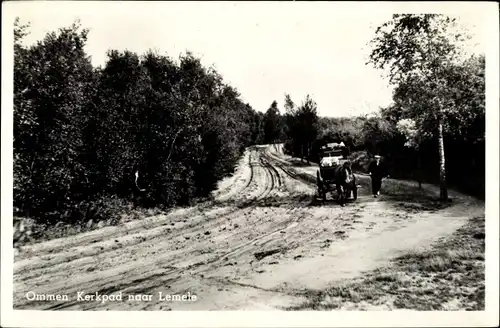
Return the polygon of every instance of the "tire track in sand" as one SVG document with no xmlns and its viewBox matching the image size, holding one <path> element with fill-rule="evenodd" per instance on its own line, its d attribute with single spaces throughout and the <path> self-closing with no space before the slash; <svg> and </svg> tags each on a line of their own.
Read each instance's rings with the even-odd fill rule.
<svg viewBox="0 0 500 328">
<path fill-rule="evenodd" d="M 78 262 L 80 265 L 74 268 L 77 272 L 81 264 L 85 264 L 84 258 L 75 254 L 73 258 L 72 257 L 62 256 L 59 265 L 50 261 L 46 262 L 45 270 L 39 266 L 27 267 L 24 269 L 34 269 L 39 272 L 31 272 L 32 274 L 25 276 L 24 279 L 17 281 L 21 283 L 28 278 L 32 279 L 38 276 L 46 275 L 52 273 L 55 271 L 63 270 Z M 273 172 L 267 165 L 263 165 L 267 167 L 263 174 L 267 175 L 264 179 L 265 182 L 264 187 L 260 194 L 248 201 L 247 201 L 245 205 L 250 205 L 255 202 L 268 196 L 275 188 L 275 173 L 277 179 L 280 179 L 277 172 Z M 151 245 L 144 245 L 144 243 L 135 243 L 128 246 L 137 246 L 146 247 Z M 245 209 L 239 209 L 220 217 L 220 218 L 224 218 L 224 216 L 233 215 L 237 212 Z M 15 275 L 22 275 L 23 271 L 18 270 Z M 46 266 L 52 266 L 53 270 L 48 271 Z M 92 253 L 87 255 L 87 258 L 97 255 Z M 124 249 L 119 247 L 116 251 L 118 253 Z M 111 254 L 106 254 L 106 260 L 110 261 L 109 255 Z M 247 190 L 251 183 L 250 181 L 245 189 Z M 253 182 L 254 173 L 252 169 L 252 180 Z M 68 262 L 64 262 L 64 259 L 71 260 Z M 99 254 L 103 255 L 103 252 L 96 252 Z M 204 226 L 203 229 L 210 228 Z M 40 281 L 37 283 L 41 283 L 44 281 Z M 186 233 L 184 230 L 182 234 Z M 66 246 L 64 244 L 60 247 Z M 115 251 L 113 248 L 111 251 Z M 34 262 L 39 262 L 35 260 Z"/>
</svg>

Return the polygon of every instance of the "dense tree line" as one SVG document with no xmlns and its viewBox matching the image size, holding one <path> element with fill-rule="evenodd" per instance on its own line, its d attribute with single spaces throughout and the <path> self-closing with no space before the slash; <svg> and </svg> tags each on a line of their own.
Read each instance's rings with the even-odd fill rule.
<svg viewBox="0 0 500 328">
<path fill-rule="evenodd" d="M 273 101 L 269 109 L 265 113 L 263 117 L 263 143 L 268 144 L 274 144 L 283 141 L 283 120 L 280 114 L 278 107 L 277 101 Z"/>
<path fill-rule="evenodd" d="M 319 121 L 316 103 L 308 94 L 300 106 L 296 106 L 290 95 L 286 94 L 285 97 L 285 108 L 286 112 L 284 116 L 285 126 L 285 134 L 288 142 L 285 145 L 286 150 L 295 156 L 305 159 L 309 162 L 310 159 L 314 158 L 314 146 L 318 136 Z"/>
<path fill-rule="evenodd" d="M 395 113 L 400 119 L 407 120 L 407 124 L 398 125 L 414 147 L 425 141 L 434 141 L 438 146 L 439 179 L 441 190 L 440 196 L 443 201 L 447 199 L 447 157 L 448 148 L 444 146 L 446 137 L 454 147 L 461 143 L 480 144 L 484 139 L 485 90 L 484 85 L 484 56 L 465 56 L 462 45 L 468 38 L 467 33 L 462 30 L 454 18 L 434 14 L 414 15 L 406 14 L 404 15 L 394 15 L 392 19 L 378 28 L 372 43 L 373 48 L 370 59 L 374 66 L 380 68 L 390 68 L 389 79 L 396 89 L 393 96 Z M 464 166 L 462 176 L 471 174 Z M 464 153 L 461 157 L 470 158 L 471 154 Z"/>
<path fill-rule="evenodd" d="M 221 75 L 213 69 L 203 67 L 199 60 L 189 53 L 180 56 L 178 61 L 151 51 L 141 56 L 129 51 L 109 50 L 104 67 L 94 67 L 84 49 L 89 32 L 77 23 L 46 35 L 44 39 L 31 46 L 25 46 L 21 41 L 29 31 L 29 26 L 22 26 L 17 19 L 14 30 L 14 207 L 24 215 L 48 220 L 79 220 L 95 214 L 102 199 L 115 198 L 134 201 L 136 205 L 148 207 L 164 207 L 190 203 L 194 198 L 207 196 L 220 178 L 231 172 L 246 146 L 263 142 L 263 117 L 240 99 L 237 90 L 225 83 Z"/>
</svg>

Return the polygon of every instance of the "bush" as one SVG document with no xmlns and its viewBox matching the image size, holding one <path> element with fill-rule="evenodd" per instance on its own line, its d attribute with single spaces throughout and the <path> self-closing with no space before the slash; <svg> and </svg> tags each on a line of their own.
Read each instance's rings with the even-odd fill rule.
<svg viewBox="0 0 500 328">
<path fill-rule="evenodd" d="M 140 56 L 129 51 L 109 50 L 104 68 L 94 68 L 84 50 L 88 32 L 77 23 L 46 35 L 44 39 L 31 46 L 26 46 L 21 43 L 27 29 L 16 21 L 15 29 L 14 96 L 14 204 L 19 214 L 52 225 L 61 221 L 75 223 L 90 219 L 103 220 L 116 216 L 114 203 L 132 203 L 136 206 L 151 208 L 190 204 L 195 198 L 208 196 L 218 180 L 231 172 L 245 148 L 262 138 L 262 117 L 247 104 L 243 103 L 237 90 L 226 84 L 216 71 L 202 66 L 199 59 L 188 53 L 175 62 L 169 57 L 150 52 Z"/>
</svg>

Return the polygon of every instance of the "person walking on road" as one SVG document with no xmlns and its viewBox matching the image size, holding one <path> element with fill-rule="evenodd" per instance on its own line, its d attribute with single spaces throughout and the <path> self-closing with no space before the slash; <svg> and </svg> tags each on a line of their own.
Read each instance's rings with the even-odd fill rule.
<svg viewBox="0 0 500 328">
<path fill-rule="evenodd" d="M 376 198 L 380 195 L 380 191 L 382 182 L 382 178 L 384 177 L 384 171 L 382 166 L 380 162 L 381 156 L 377 155 L 375 155 L 375 160 L 370 164 L 369 169 L 368 171 L 371 177 L 372 183 L 372 192 L 374 197 Z"/>
</svg>

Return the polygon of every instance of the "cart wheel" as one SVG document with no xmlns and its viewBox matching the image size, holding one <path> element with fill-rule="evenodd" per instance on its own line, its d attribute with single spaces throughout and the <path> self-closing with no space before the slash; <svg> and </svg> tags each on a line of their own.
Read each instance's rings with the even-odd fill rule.
<svg viewBox="0 0 500 328">
<path fill-rule="evenodd" d="M 341 207 L 344 207 L 345 205 L 346 200 L 345 197 L 344 193 L 341 193 L 339 196 L 338 200 L 340 204 Z"/>
<path fill-rule="evenodd" d="M 318 184 L 318 197 L 321 198 L 322 198 L 323 192 L 324 194 L 323 186 L 320 184 Z"/>
<path fill-rule="evenodd" d="M 318 186 L 318 196 L 319 198 L 323 198 L 325 193 L 323 186 L 321 184 L 319 185 Z"/>
<path fill-rule="evenodd" d="M 322 183 L 320 177 L 319 172 L 317 172 L 316 182 L 318 190 L 318 194 L 320 198 L 322 194 Z"/>
</svg>

